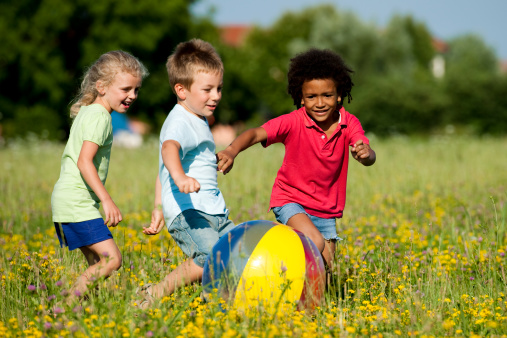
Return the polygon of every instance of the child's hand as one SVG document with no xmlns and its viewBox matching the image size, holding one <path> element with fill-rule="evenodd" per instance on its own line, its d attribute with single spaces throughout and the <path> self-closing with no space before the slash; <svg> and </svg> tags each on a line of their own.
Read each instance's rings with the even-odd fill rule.
<svg viewBox="0 0 507 338">
<path fill-rule="evenodd" d="M 225 175 L 226 174 L 233 168 L 234 160 L 235 156 L 233 156 L 231 152 L 227 151 L 227 149 L 221 151 L 216 154 L 217 162 L 217 170 L 221 172 Z"/>
<path fill-rule="evenodd" d="M 121 213 L 119 209 L 115 204 L 112 199 L 109 199 L 102 202 L 105 215 L 105 220 L 104 224 L 105 224 L 110 227 L 115 227 L 119 224 L 118 223 L 122 221 L 122 217 Z"/>
<path fill-rule="evenodd" d="M 364 165 L 370 165 L 374 163 L 376 159 L 375 153 L 370 147 L 368 144 L 364 144 L 362 140 L 358 140 L 353 146 L 352 144 L 351 153 L 353 157 L 353 158 Z"/>
<path fill-rule="evenodd" d="M 175 183 L 179 189 L 179 191 L 187 194 L 190 193 L 197 192 L 200 190 L 200 186 L 199 182 L 195 179 L 186 175 L 182 175 L 177 178 L 173 178 Z"/>
<path fill-rule="evenodd" d="M 163 228 L 165 224 L 165 222 L 163 212 L 159 207 L 155 207 L 153 211 L 152 212 L 151 223 L 149 227 L 143 227 L 143 228 L 142 232 L 147 235 L 155 235 L 159 233 Z"/>
</svg>

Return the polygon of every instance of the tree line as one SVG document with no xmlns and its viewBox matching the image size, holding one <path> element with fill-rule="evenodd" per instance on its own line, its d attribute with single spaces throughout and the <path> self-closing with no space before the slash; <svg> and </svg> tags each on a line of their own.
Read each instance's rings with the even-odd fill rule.
<svg viewBox="0 0 507 338">
<path fill-rule="evenodd" d="M 122 0 L 103 0 L 99 2 L 54 0 L 9 0 L 0 4 L 0 30 L 2 45 L 0 49 L 0 135 L 7 139 L 34 134 L 50 139 L 64 140 L 70 127 L 69 104 L 78 89 L 84 69 L 106 51 L 120 49 L 128 51 L 141 59 L 151 73 L 144 82 L 138 100 L 127 114 L 149 124 L 156 133 L 176 100 L 169 87 L 165 65 L 166 59 L 178 43 L 196 37 L 211 42 L 221 55 L 225 66 L 223 98 L 216 112 L 216 120 L 221 123 L 257 125 L 270 118 L 293 111 L 294 106 L 286 90 L 287 82 L 286 75 L 290 57 L 311 47 L 331 49 L 342 55 L 354 72 L 353 100 L 344 107 L 359 118 L 366 130 L 380 136 L 399 134 L 425 134 L 446 128 L 476 134 L 504 134 L 507 127 L 507 76 L 499 71 L 498 60 L 492 49 L 484 43 L 480 36 L 463 35 L 446 42 L 444 50 L 436 50 L 432 35 L 424 24 L 409 16 L 393 16 L 385 28 L 363 22 L 354 14 L 329 5 L 310 7 L 297 12 L 286 13 L 269 27 L 253 27 L 239 46 L 228 45 L 221 40 L 220 30 L 210 17 L 197 17 L 191 13 L 191 5 L 196 1 L 182 0 Z"/>
</svg>

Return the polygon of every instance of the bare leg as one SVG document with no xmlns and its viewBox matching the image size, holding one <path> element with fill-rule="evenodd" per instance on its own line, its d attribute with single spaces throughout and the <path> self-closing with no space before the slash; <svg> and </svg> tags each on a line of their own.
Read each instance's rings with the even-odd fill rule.
<svg viewBox="0 0 507 338">
<path fill-rule="evenodd" d="M 336 249 L 336 242 L 333 240 L 329 241 L 324 239 L 321 233 L 315 226 L 308 216 L 304 214 L 296 214 L 287 221 L 288 225 L 299 231 L 303 233 L 313 241 L 322 255 L 325 264 L 328 270 L 332 269 L 335 251 Z"/>
<path fill-rule="evenodd" d="M 320 232 L 315 226 L 308 216 L 305 214 L 300 213 L 293 216 L 288 220 L 287 225 L 303 233 L 312 240 L 317 247 L 320 253 L 322 253 L 325 247 L 325 240 Z"/>
<path fill-rule="evenodd" d="M 325 240 L 325 247 L 322 253 L 322 255 L 327 266 L 330 271 L 332 271 L 336 246 L 336 241 L 334 240 Z"/>
<path fill-rule="evenodd" d="M 87 247 L 82 247 L 80 248 L 79 248 L 85 257 L 88 263 L 88 266 L 91 266 L 99 262 L 100 260 L 100 256 L 95 253 Z"/>
<path fill-rule="evenodd" d="M 192 259 L 188 259 L 167 275 L 164 280 L 150 288 L 150 294 L 156 298 L 160 298 L 166 295 L 170 295 L 179 287 L 191 284 L 192 282 L 201 281 L 203 273 L 203 268 L 197 265 Z"/>
<path fill-rule="evenodd" d="M 79 276 L 71 290 L 69 300 L 70 304 L 75 298 L 84 294 L 87 290 L 87 285 L 93 282 L 92 277 L 94 278 L 109 277 L 113 271 L 117 270 L 121 267 L 122 261 L 121 253 L 113 239 L 109 239 L 104 241 L 80 248 L 88 262 L 89 266 L 81 276 Z"/>
</svg>

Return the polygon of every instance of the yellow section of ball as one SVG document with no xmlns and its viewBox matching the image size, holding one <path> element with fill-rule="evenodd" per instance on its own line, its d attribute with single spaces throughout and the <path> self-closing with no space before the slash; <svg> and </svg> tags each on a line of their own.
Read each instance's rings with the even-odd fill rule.
<svg viewBox="0 0 507 338">
<path fill-rule="evenodd" d="M 278 224 L 269 230 L 261 239 L 250 256 L 238 284 L 234 299 L 234 306 L 240 309 L 247 309 L 256 307 L 262 304 L 265 310 L 275 310 L 277 303 L 281 300 L 280 304 L 286 301 L 294 302 L 300 299 L 304 286 L 306 265 L 304 248 L 299 237 L 292 228 L 282 224 Z"/>
</svg>

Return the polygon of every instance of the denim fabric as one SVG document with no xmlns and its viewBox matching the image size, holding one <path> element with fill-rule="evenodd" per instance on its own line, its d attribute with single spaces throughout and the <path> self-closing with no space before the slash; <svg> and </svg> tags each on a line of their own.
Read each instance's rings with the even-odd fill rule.
<svg viewBox="0 0 507 338">
<path fill-rule="evenodd" d="M 296 203 L 288 203 L 281 207 L 274 207 L 273 211 L 278 222 L 283 224 L 287 224 L 288 220 L 294 215 L 302 213 L 308 216 L 315 226 L 321 233 L 325 240 L 343 240 L 342 238 L 338 237 L 336 229 L 336 219 L 334 218 L 327 219 L 314 216 L 307 213 L 302 206 Z"/>
<path fill-rule="evenodd" d="M 235 226 L 233 222 L 228 219 L 228 214 L 214 215 L 210 215 L 194 209 L 188 209 L 179 214 L 168 228 L 170 234 L 177 244 L 186 255 L 194 260 L 198 266 L 203 267 L 207 258 L 213 247 L 221 236 L 225 234 Z"/>
</svg>

